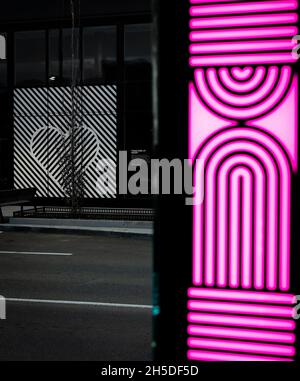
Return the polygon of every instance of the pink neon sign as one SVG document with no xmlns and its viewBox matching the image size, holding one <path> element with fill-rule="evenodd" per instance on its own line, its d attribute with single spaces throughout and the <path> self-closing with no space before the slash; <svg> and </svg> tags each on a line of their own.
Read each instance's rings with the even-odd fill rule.
<svg viewBox="0 0 300 381">
<path fill-rule="evenodd" d="M 298 91 L 298 79 L 293 67 L 295 59 L 291 53 L 295 43 L 290 38 L 299 32 L 296 25 L 298 4 L 296 0 L 239 1 L 235 0 L 190 0 L 190 65 L 194 70 L 194 79 L 189 85 L 189 158 L 194 167 L 194 183 L 197 189 L 201 188 L 198 173 L 204 173 L 204 199 L 202 203 L 195 203 L 193 214 L 193 287 L 189 290 L 188 315 L 188 359 L 206 361 L 290 361 L 294 358 L 295 326 L 293 315 L 294 296 L 290 292 L 291 184 L 292 172 L 298 172 L 298 117 L 297 113 Z"/>
</svg>

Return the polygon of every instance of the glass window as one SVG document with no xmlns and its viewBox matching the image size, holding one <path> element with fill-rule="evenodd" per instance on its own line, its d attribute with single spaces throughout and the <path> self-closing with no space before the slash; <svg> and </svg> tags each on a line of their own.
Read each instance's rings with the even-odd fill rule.
<svg viewBox="0 0 300 381">
<path fill-rule="evenodd" d="M 11 140 L 7 139 L 4 139 L 0 138 L 0 159 L 1 157 L 0 164 L 0 190 L 8 189 L 12 187 L 11 182 L 11 163 L 8 159 L 11 155 L 13 148 L 12 143 L 11 145 Z"/>
<path fill-rule="evenodd" d="M 11 187 L 11 175 L 13 146 L 12 145 L 12 138 L 11 136 L 12 132 L 9 123 L 9 107 L 8 103 L 9 97 L 7 90 L 1 88 L 0 93 L 0 189 L 7 189 Z"/>
<path fill-rule="evenodd" d="M 0 34 L 0 58 L 1 60 L 5 60 L 7 58 L 6 55 L 6 35 L 4 34 Z"/>
<path fill-rule="evenodd" d="M 49 84 L 53 84 L 57 83 L 60 79 L 62 75 L 61 71 L 60 48 L 60 35 L 59 30 L 49 30 Z"/>
<path fill-rule="evenodd" d="M 134 82 L 129 82 L 125 83 L 125 106 L 126 112 L 151 112 L 152 108 L 152 85 L 150 81 L 145 82 L 139 81 Z"/>
<path fill-rule="evenodd" d="M 1 60 L 0 63 L 0 87 L 6 87 L 7 85 L 7 61 L 5 60 Z"/>
<path fill-rule="evenodd" d="M 110 80 L 115 80 L 117 71 L 117 32 L 115 26 L 105 26 L 101 27 L 93 27 L 85 28 L 83 32 L 83 77 L 85 83 L 95 83 Z"/>
<path fill-rule="evenodd" d="M 126 80 L 136 80 L 141 79 L 146 80 L 146 79 L 150 80 L 151 78 L 151 24 L 136 24 L 132 25 L 125 25 L 125 74 Z"/>
<path fill-rule="evenodd" d="M 7 65 L 6 46 L 6 37 L 4 34 L 0 34 L 0 50 L 1 48 L 0 55 L 0 87 L 6 87 L 7 85 Z"/>
<path fill-rule="evenodd" d="M 45 31 L 27 31 L 25 32 L 16 32 L 15 37 L 16 56 L 15 63 L 15 81 L 17 86 L 21 86 L 44 85 L 46 77 L 46 67 L 45 63 L 46 49 L 46 36 Z"/>
<path fill-rule="evenodd" d="M 10 135 L 9 134 L 9 95 L 7 89 L 1 89 L 0 92 L 0 138 L 5 138 Z"/>
<path fill-rule="evenodd" d="M 80 53 L 80 35 L 78 27 L 75 30 L 72 38 L 72 28 L 69 29 L 64 29 L 63 32 L 62 48 L 63 54 L 63 82 L 67 84 L 71 83 L 72 79 L 72 69 L 74 76 L 77 84 L 81 79 L 80 66 L 80 59 L 79 61 Z M 72 55 L 74 51 L 74 62 L 72 65 Z"/>
<path fill-rule="evenodd" d="M 153 122 L 151 113 L 137 113 L 131 112 L 125 114 L 125 146 L 126 150 L 132 150 L 148 152 L 148 154 L 151 150 L 152 144 L 152 128 Z"/>
<path fill-rule="evenodd" d="M 124 31 L 125 74 L 124 95 L 124 108 L 125 113 L 124 117 L 125 125 L 125 148 L 130 151 L 133 156 L 140 155 L 147 157 L 151 156 L 153 123 L 152 112 L 151 53 L 151 24 L 135 24 L 133 25 L 126 25 Z"/>
</svg>

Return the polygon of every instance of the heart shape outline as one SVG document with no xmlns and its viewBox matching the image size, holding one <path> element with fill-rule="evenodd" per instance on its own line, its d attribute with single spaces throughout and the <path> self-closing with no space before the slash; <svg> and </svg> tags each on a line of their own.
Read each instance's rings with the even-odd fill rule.
<svg viewBox="0 0 300 381">
<path fill-rule="evenodd" d="M 64 191 L 64 187 L 61 183 L 62 168 L 61 164 L 63 159 L 62 150 L 65 148 L 66 144 L 69 144 L 70 132 L 63 132 L 60 128 L 53 126 L 43 126 L 34 132 L 30 140 L 30 155 L 38 164 L 48 175 L 56 184 L 60 189 Z M 56 166 L 59 167 L 56 174 L 52 173 L 42 160 L 38 159 L 36 147 L 34 145 L 38 136 L 44 133 L 48 134 L 50 130 L 59 136 L 61 140 L 60 145 L 61 149 L 60 152 L 56 152 L 56 156 L 54 159 Z M 88 154 L 89 161 L 83 165 L 84 170 L 83 171 L 84 173 L 93 165 L 96 160 L 100 150 L 100 142 L 98 137 L 96 133 L 88 127 L 84 126 L 80 127 L 75 127 L 76 130 L 86 131 L 93 136 L 94 141 L 95 145 L 92 150 L 92 154 Z M 57 145 L 52 149 L 57 150 Z M 50 141 L 49 147 L 54 141 Z M 87 161 L 87 159 L 84 160 Z"/>
</svg>

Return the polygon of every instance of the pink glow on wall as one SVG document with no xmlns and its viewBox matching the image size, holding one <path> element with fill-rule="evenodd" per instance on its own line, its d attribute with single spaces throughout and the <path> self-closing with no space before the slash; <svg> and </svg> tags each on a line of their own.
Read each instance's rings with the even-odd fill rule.
<svg viewBox="0 0 300 381">
<path fill-rule="evenodd" d="M 237 1 L 233 0 L 190 0 L 190 65 L 194 70 L 194 77 L 189 86 L 189 159 L 193 165 L 195 189 L 201 188 L 199 173 L 204 173 L 204 198 L 202 203 L 195 203 L 193 214 L 193 286 L 188 292 L 188 359 L 206 361 L 291 361 L 295 354 L 295 322 L 293 318 L 293 306 L 296 298 L 289 292 L 291 285 L 291 204 L 292 172 L 298 173 L 298 77 L 292 65 L 297 59 L 290 54 L 295 42 L 290 38 L 299 33 L 296 25 L 298 4 L 296 0 Z"/>
</svg>

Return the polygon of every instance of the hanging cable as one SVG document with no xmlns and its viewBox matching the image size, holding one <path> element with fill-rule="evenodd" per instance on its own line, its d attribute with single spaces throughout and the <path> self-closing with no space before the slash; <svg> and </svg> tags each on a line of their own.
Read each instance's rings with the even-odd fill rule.
<svg viewBox="0 0 300 381">
<path fill-rule="evenodd" d="M 71 85 L 70 89 L 71 93 L 71 114 L 69 130 L 69 139 L 64 153 L 63 168 L 62 167 L 63 175 L 64 188 L 73 213 L 71 214 L 78 215 L 80 211 L 80 201 L 84 194 L 84 179 L 83 156 L 82 113 L 82 92 L 80 84 L 81 74 L 80 56 L 79 52 L 80 44 L 80 37 L 79 33 L 80 29 L 80 0 L 77 1 L 78 13 L 78 24 L 76 27 L 76 12 L 74 0 L 70 0 L 71 22 L 72 22 L 71 29 Z"/>
</svg>

